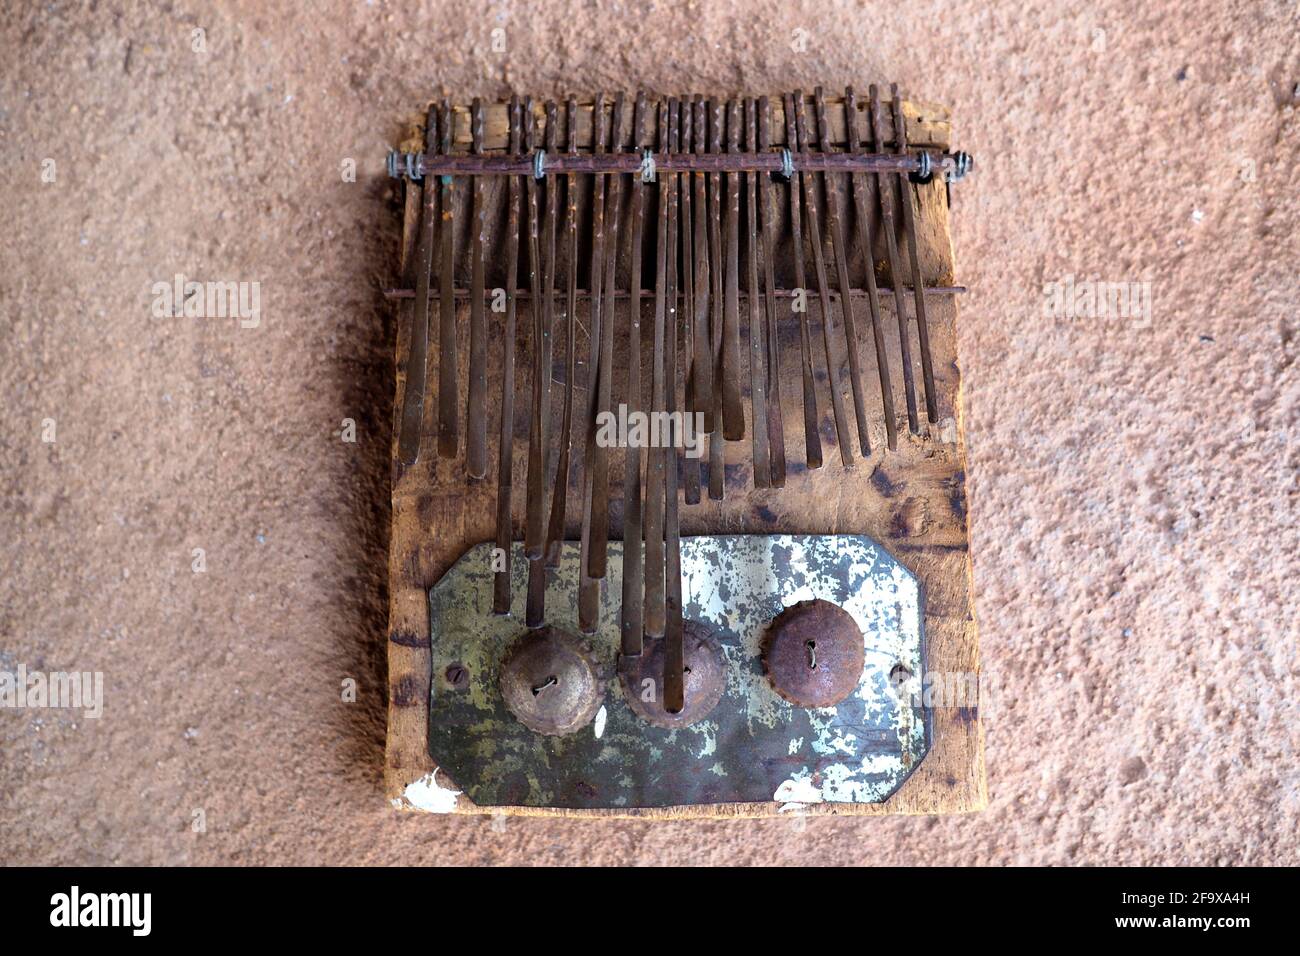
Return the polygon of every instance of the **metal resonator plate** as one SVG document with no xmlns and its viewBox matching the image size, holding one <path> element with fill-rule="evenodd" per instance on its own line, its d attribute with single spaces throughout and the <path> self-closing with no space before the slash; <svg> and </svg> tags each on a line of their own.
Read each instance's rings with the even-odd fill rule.
<svg viewBox="0 0 1300 956">
<path fill-rule="evenodd" d="M 511 716 L 498 689 L 499 666 L 505 652 L 524 630 L 521 619 L 492 614 L 492 544 L 471 547 L 429 592 L 432 650 L 429 752 L 442 770 L 477 805 L 607 809 L 775 801 L 786 804 L 879 802 L 895 792 L 929 748 L 929 716 L 917 692 L 926 669 L 919 581 L 872 539 L 863 536 L 725 535 L 681 539 L 684 616 L 713 626 L 722 645 L 728 673 L 720 703 L 701 721 L 684 729 L 662 729 L 639 719 L 625 703 L 617 676 L 622 543 L 610 542 L 599 630 L 588 638 L 604 686 L 601 706 L 590 724 L 567 736 L 536 735 Z M 778 697 L 763 673 L 759 646 L 768 623 L 787 606 L 819 597 L 848 610 L 864 634 L 865 660 L 857 691 L 835 707 L 803 709 Z M 550 622 L 577 632 L 578 544 L 567 542 L 559 569 L 550 576 L 546 604 Z M 516 608 L 522 606 L 528 570 L 520 544 L 511 561 Z"/>
</svg>

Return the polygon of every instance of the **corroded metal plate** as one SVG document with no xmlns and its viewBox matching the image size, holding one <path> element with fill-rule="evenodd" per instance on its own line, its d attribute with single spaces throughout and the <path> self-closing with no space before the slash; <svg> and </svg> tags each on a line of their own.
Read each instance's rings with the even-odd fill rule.
<svg viewBox="0 0 1300 956">
<path fill-rule="evenodd" d="M 916 686 L 925 672 L 920 588 L 916 578 L 873 540 L 863 536 L 725 535 L 684 538 L 681 543 L 684 614 L 716 628 L 729 672 L 723 697 L 708 717 L 683 730 L 659 728 L 638 719 L 625 703 L 615 672 L 619 642 L 618 599 L 621 592 L 621 543 L 609 542 L 608 574 L 602 589 L 602 627 L 590 640 L 607 690 L 594 720 L 576 733 L 561 737 L 538 735 L 517 722 L 505 708 L 497 686 L 501 656 L 523 630 L 521 618 L 492 615 L 492 544 L 471 547 L 429 592 L 432 644 L 429 752 L 448 777 L 478 806 L 621 808 L 776 801 L 789 804 L 879 802 L 894 793 L 929 748 L 929 711 L 920 705 Z M 765 626 L 786 606 L 816 597 L 844 606 L 864 633 L 865 661 L 857 691 L 835 707 L 802 709 L 778 697 L 763 673 L 759 650 Z M 561 566 L 548 583 L 547 608 L 551 623 L 577 631 L 577 544 L 565 544 Z M 522 609 L 528 570 L 519 544 L 511 561 L 516 609 Z"/>
</svg>

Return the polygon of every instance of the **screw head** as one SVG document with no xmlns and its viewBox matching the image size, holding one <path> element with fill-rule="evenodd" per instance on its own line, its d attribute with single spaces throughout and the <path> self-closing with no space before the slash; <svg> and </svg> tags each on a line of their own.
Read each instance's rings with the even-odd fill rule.
<svg viewBox="0 0 1300 956">
<path fill-rule="evenodd" d="M 803 707 L 825 707 L 837 705 L 853 692 L 861 679 L 865 657 L 863 636 L 852 616 L 839 606 L 825 600 L 814 600 L 799 603 L 785 609 L 770 624 L 763 643 L 763 663 L 765 671 L 776 693 L 790 702 Z"/>
<path fill-rule="evenodd" d="M 446 668 L 444 675 L 446 682 L 453 688 L 458 689 L 462 689 L 469 685 L 469 673 L 467 668 L 462 663 L 453 663 Z"/>
</svg>

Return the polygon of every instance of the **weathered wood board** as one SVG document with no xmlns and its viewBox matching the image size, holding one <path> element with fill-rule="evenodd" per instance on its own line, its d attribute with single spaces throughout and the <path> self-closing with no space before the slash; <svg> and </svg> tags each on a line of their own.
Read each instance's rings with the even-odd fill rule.
<svg viewBox="0 0 1300 956">
<path fill-rule="evenodd" d="M 898 328 L 892 295 L 881 294 L 882 316 L 892 368 L 899 438 L 897 451 L 886 450 L 878 378 L 868 332 L 863 341 L 863 384 L 872 419 L 872 454 L 846 470 L 839 462 L 824 366 L 817 377 L 825 467 L 811 471 L 804 466 L 798 323 L 787 316 L 781 322 L 782 373 L 781 390 L 789 470 L 785 489 L 752 489 L 749 441 L 727 443 L 726 499 L 680 507 L 682 535 L 751 533 L 866 534 L 876 539 L 920 579 L 925 595 L 925 625 L 929 672 L 947 680 L 970 680 L 980 673 L 977 640 L 971 605 L 960 378 L 956 349 L 957 298 L 951 294 L 928 295 L 929 328 L 939 408 L 937 424 L 923 424 L 919 437 L 908 433 L 898 362 Z M 496 498 L 495 466 L 502 356 L 499 330 L 489 337 L 489 471 L 485 481 L 466 477 L 464 457 L 441 459 L 433 450 L 436 432 L 437 297 L 431 306 L 429 394 L 424 402 L 423 451 L 415 465 L 403 468 L 396 455 L 397 427 L 393 430 L 392 523 L 390 546 L 389 716 L 385 774 L 387 795 L 395 807 L 444 812 L 480 812 L 434 764 L 427 749 L 431 664 L 427 589 L 471 546 L 494 538 Z M 987 800 L 979 709 L 965 700 L 957 706 L 934 705 L 932 749 L 900 790 L 881 804 L 800 804 L 801 813 L 948 813 L 981 809 Z M 912 187 L 917 201 L 921 269 L 927 286 L 952 286 L 954 273 L 945 182 Z M 516 538 L 522 536 L 528 419 L 530 302 L 519 300 L 514 505 Z M 658 817 L 763 816 L 782 812 L 782 804 L 758 803 L 617 810 L 511 809 L 526 814 Z M 947 149 L 950 130 L 944 109 L 904 104 L 916 144 Z M 398 300 L 396 415 L 402 408 L 412 309 L 410 298 Z M 401 277 L 413 253 L 419 217 L 420 186 L 407 183 Z M 610 536 L 621 538 L 621 449 L 610 458 Z M 918 393 L 922 380 L 914 321 L 909 323 Z M 616 342 L 616 382 L 626 375 L 625 343 Z M 876 250 L 878 280 L 891 285 L 882 248 Z M 461 382 L 468 370 L 468 336 L 460 335 Z M 568 539 L 579 536 L 579 509 L 569 508 Z M 821 316 L 813 295 L 809 311 L 817 338 Z M 563 377 L 562 340 L 555 345 L 557 379 Z M 468 305 L 461 299 L 457 311 L 462 330 L 468 321 Z M 553 421 L 559 421 L 560 388 L 555 388 Z M 866 327 L 866 302 L 858 303 L 860 329 Z M 586 329 L 585 302 L 578 312 L 579 328 Z M 523 594 L 514 603 L 522 624 Z M 579 339 L 578 356 L 586 355 L 585 336 Z M 575 463 L 581 460 L 582 442 L 575 442 Z M 575 383 L 583 386 L 586 374 L 580 367 Z"/>
</svg>

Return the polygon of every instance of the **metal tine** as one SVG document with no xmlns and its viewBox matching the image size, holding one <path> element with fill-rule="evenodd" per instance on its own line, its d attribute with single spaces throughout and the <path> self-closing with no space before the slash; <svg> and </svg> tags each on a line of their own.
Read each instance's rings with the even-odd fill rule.
<svg viewBox="0 0 1300 956">
<path fill-rule="evenodd" d="M 814 357 L 807 309 L 806 305 L 799 313 L 800 325 L 805 443 L 807 465 L 811 469 L 823 467 L 823 459 L 820 435 L 820 417 L 815 384 Z M 789 180 L 790 215 L 796 287 L 806 289 L 802 220 L 802 192 L 803 174 L 796 171 Z M 787 143 L 792 154 L 800 151 L 793 95 L 786 94 L 783 101 Z"/>
<path fill-rule="evenodd" d="M 862 389 L 857 330 L 848 265 L 848 254 L 842 221 L 840 181 L 838 175 L 823 173 L 822 178 L 827 201 L 827 227 L 830 235 L 838 282 L 839 296 L 848 357 L 850 384 L 858 430 L 860 451 L 865 456 L 870 454 L 869 426 Z M 830 137 L 823 88 L 819 86 L 814 89 L 814 104 L 819 146 L 822 152 L 834 152 Z"/>
<path fill-rule="evenodd" d="M 752 419 L 753 483 L 755 488 L 770 488 L 770 459 L 767 411 L 767 393 L 766 376 L 767 354 L 765 343 L 762 297 L 758 276 L 758 173 L 745 174 L 747 293 L 749 316 L 749 344 L 750 392 Z M 743 102 L 746 131 L 745 147 L 751 154 L 757 150 L 757 116 L 754 99 L 746 97 Z"/>
<path fill-rule="evenodd" d="M 421 230 L 414 263 L 416 292 L 413 306 L 411 331 L 407 357 L 406 380 L 398 445 L 399 460 L 406 466 L 414 464 L 419 458 L 425 393 L 427 389 L 427 370 L 429 315 L 429 288 L 433 254 L 438 188 L 433 177 L 426 177 L 422 186 Z M 426 148 L 431 151 L 437 147 L 437 109 L 431 106 L 427 113 L 426 132 Z"/>
<path fill-rule="evenodd" d="M 695 386 L 696 306 L 695 300 L 696 264 L 693 246 L 692 172 L 676 174 L 679 199 L 679 228 L 681 251 L 679 283 L 683 290 L 682 327 L 682 355 L 684 363 L 683 413 L 683 427 L 694 437 Z M 683 456 L 683 469 L 684 499 L 686 504 L 697 504 L 700 499 L 700 469 L 698 457 Z M 680 152 L 691 153 L 694 124 L 692 99 L 684 98 L 680 104 Z"/>
<path fill-rule="evenodd" d="M 458 356 L 457 323 L 454 294 L 454 184 L 452 176 L 444 176 L 442 182 L 440 237 L 441 242 L 439 328 L 439 419 L 438 452 L 440 457 L 455 458 L 459 442 L 458 403 Z M 441 153 L 451 153 L 454 118 L 452 106 L 447 99 L 442 103 L 441 136 Z"/>
<path fill-rule="evenodd" d="M 612 176 L 606 196 L 606 233 L 603 289 L 605 296 L 600 362 L 597 378 L 598 388 L 597 420 L 612 413 L 614 347 L 616 307 L 616 268 L 620 246 L 619 233 L 623 178 L 621 174 Z M 593 494 L 591 541 L 587 573 L 593 580 L 606 576 L 609 517 L 609 471 L 610 449 L 596 442 L 592 476 Z M 611 151 L 620 153 L 625 105 L 624 93 L 615 94 L 610 133 Z M 598 149 L 603 150 L 603 140 Z"/>
<path fill-rule="evenodd" d="M 886 198 L 886 191 L 894 192 L 894 177 L 884 174 L 877 174 L 877 190 L 880 209 L 881 229 L 884 234 L 895 303 L 896 316 L 898 325 L 905 396 L 910 431 L 914 434 L 919 432 L 913 365 L 911 356 L 910 337 L 891 205 L 892 201 Z M 878 90 L 875 84 L 870 84 L 869 93 L 873 149 L 877 152 L 884 152 L 883 124 Z"/>
<path fill-rule="evenodd" d="M 544 461 L 542 433 L 543 407 L 549 399 L 549 375 L 543 373 L 541 288 L 543 275 L 539 250 L 539 222 L 536 180 L 530 175 L 524 177 L 525 195 L 528 212 L 528 268 L 529 284 L 532 295 L 530 306 L 532 357 L 532 400 L 530 412 L 527 487 L 527 510 L 525 534 L 525 556 L 531 560 L 543 556 L 543 503 Z M 523 131 L 525 152 L 531 154 L 535 148 L 535 123 L 533 100 L 530 96 L 524 101 Z"/>
<path fill-rule="evenodd" d="M 598 625 L 599 609 L 599 580 L 589 577 L 593 519 L 595 464 L 600 452 L 596 440 L 596 415 L 599 409 L 599 373 L 604 335 L 602 286 L 604 274 L 605 240 L 604 233 L 605 178 L 604 174 L 594 174 L 593 179 L 592 208 L 592 236 L 588 283 L 591 289 L 589 358 L 587 373 L 587 404 L 584 422 L 586 439 L 581 486 L 583 498 L 580 553 L 579 598 L 579 629 L 584 633 L 593 633 Z M 607 133 L 605 114 L 605 96 L 602 92 L 597 94 L 593 107 L 593 153 L 604 153 Z"/>
<path fill-rule="evenodd" d="M 679 173 L 668 173 L 668 219 L 665 340 L 664 355 L 664 379 L 665 385 L 663 411 L 673 412 L 677 407 L 677 347 L 681 313 L 679 306 L 679 209 L 678 198 L 680 179 Z M 669 98 L 668 139 L 664 152 L 672 154 L 678 151 L 681 133 L 680 116 L 680 100 Z M 677 479 L 677 464 L 676 445 L 670 440 L 666 452 L 666 472 L 675 483 Z"/>
<path fill-rule="evenodd" d="M 678 453 L 679 437 L 676 433 L 673 414 L 678 409 L 676 384 L 677 344 L 679 323 L 677 310 L 678 210 L 675 195 L 679 181 L 678 173 L 669 176 L 668 280 L 667 289 L 669 321 L 666 328 L 665 359 L 666 405 L 669 436 L 668 447 L 661 450 L 666 462 L 665 512 L 665 623 L 664 672 L 662 679 L 665 711 L 679 714 L 684 706 L 684 668 L 678 485 Z M 667 152 L 678 152 L 681 127 L 679 118 L 680 102 L 671 98 L 669 105 L 669 134 Z"/>
<path fill-rule="evenodd" d="M 725 440 L 723 432 L 723 397 L 722 346 L 724 298 L 723 292 L 722 241 L 723 196 L 721 175 L 717 172 L 708 174 L 708 238 L 710 269 L 710 340 L 713 366 L 713 383 L 709 445 L 709 497 L 713 500 L 723 500 L 725 492 Z M 708 149 L 710 153 L 721 153 L 724 118 L 723 105 L 711 99 L 706 106 L 710 121 Z"/>
<path fill-rule="evenodd" d="M 642 477 L 643 453 L 640 447 L 629 444 L 626 452 L 624 489 L 624 535 L 621 616 L 621 651 L 624 656 L 640 656 L 643 648 L 643 628 L 642 501 Z M 641 272 L 643 229 L 647 191 L 638 174 L 632 176 L 632 214 L 633 220 L 629 258 L 629 282 L 628 377 L 626 402 L 630 416 L 641 409 Z M 644 92 L 638 92 L 634 110 L 633 151 L 641 149 L 644 142 L 648 106 Z"/>
<path fill-rule="evenodd" d="M 725 290 L 724 295 L 722 361 L 723 383 L 723 429 L 725 438 L 732 441 L 744 439 L 745 432 L 740 383 L 739 282 L 739 236 L 740 198 L 744 183 L 744 174 L 734 172 L 723 175 L 727 188 Z M 740 129 L 742 124 L 740 104 L 732 100 L 728 105 L 727 118 L 728 153 L 740 153 Z"/>
<path fill-rule="evenodd" d="M 711 306 L 710 292 L 712 279 L 707 234 L 707 175 L 700 170 L 691 175 L 694 190 L 693 205 L 694 300 L 695 312 L 693 319 L 694 341 L 692 345 L 692 375 L 693 393 L 691 411 L 704 414 L 704 431 L 711 430 L 713 411 L 713 367 L 709 318 Z M 693 148 L 696 155 L 704 154 L 706 146 L 706 110 L 703 97 L 696 95 L 693 105 Z"/>
<path fill-rule="evenodd" d="M 484 253 L 488 227 L 482 176 L 472 176 L 471 232 L 471 279 L 469 369 L 467 412 L 467 473 L 471 479 L 485 478 L 487 467 L 487 416 L 486 412 L 487 358 L 485 307 Z M 474 97 L 471 109 L 471 136 L 473 153 L 481 155 L 483 151 L 484 122 L 482 98 Z"/>
<path fill-rule="evenodd" d="M 494 613 L 503 615 L 511 612 L 511 565 L 513 534 L 511 512 L 513 473 L 513 449 L 515 384 L 516 308 L 519 242 L 519 225 L 521 190 L 520 177 L 509 178 L 507 205 L 508 213 L 506 259 L 506 308 L 502 341 L 502 387 L 498 457 L 498 485 L 496 546 L 503 559 L 503 567 L 494 574 Z M 520 106 L 517 96 L 512 96 L 509 105 L 509 152 L 516 156 L 520 150 Z"/>
<path fill-rule="evenodd" d="M 822 312 L 822 329 L 832 407 L 841 459 L 845 466 L 853 465 L 854 457 L 839 381 L 839 359 L 834 345 L 833 326 L 834 318 L 828 286 L 816 192 L 815 173 L 802 177 L 810 240 Z M 811 152 L 802 91 L 796 91 L 794 95 L 794 109 L 801 154 Z"/>
<path fill-rule="evenodd" d="M 530 311 L 532 318 L 533 374 L 528 459 L 526 527 L 525 532 L 525 555 L 529 561 L 528 589 L 525 621 L 528 627 L 539 627 L 545 623 L 544 512 L 546 478 L 545 453 L 548 443 L 546 410 L 550 402 L 550 369 L 545 363 L 546 351 L 542 299 L 542 285 L 546 278 L 539 250 L 539 218 L 536 180 L 527 175 L 525 182 L 529 219 L 529 277 L 532 296 Z M 535 151 L 536 119 L 532 97 L 525 100 L 525 152 Z"/>
<path fill-rule="evenodd" d="M 912 193 L 908 177 L 904 174 L 898 178 L 904 224 L 904 234 L 908 246 L 913 288 L 927 413 L 930 423 L 938 423 L 937 393 L 934 380 L 929 340 L 923 278 L 921 274 Z M 902 99 L 896 84 L 890 84 L 895 128 L 896 152 L 900 155 L 907 155 L 906 121 L 903 112 Z M 895 278 L 894 285 L 899 286 L 900 280 Z"/>
<path fill-rule="evenodd" d="M 858 230 L 859 244 L 862 250 L 873 336 L 879 374 L 888 449 L 897 449 L 897 424 L 888 358 L 880 312 L 878 289 L 875 276 L 871 221 L 869 210 L 870 190 L 862 176 L 852 173 L 850 180 Z M 857 153 L 861 147 L 858 129 L 857 102 L 854 89 L 850 86 L 845 90 L 844 104 L 847 135 L 847 146 L 850 153 Z"/>
<path fill-rule="evenodd" d="M 646 486 L 644 520 L 644 631 L 647 636 L 660 637 L 665 633 L 664 524 L 665 457 L 660 448 L 652 447 L 647 452 Z M 666 175 L 657 178 L 658 207 L 656 233 L 656 269 L 651 382 L 651 421 L 657 420 L 654 413 L 663 411 L 665 404 L 664 351 L 667 299 L 666 295 L 668 246 L 669 186 L 672 178 Z M 658 134 L 656 141 L 659 152 L 666 152 L 669 139 L 669 111 L 667 102 L 659 101 L 658 105 Z"/>
<path fill-rule="evenodd" d="M 677 408 L 677 347 L 681 313 L 679 306 L 679 194 L 680 174 L 668 173 L 668 219 L 665 344 L 664 353 L 664 410 L 671 412 Z M 669 98 L 669 135 L 665 151 L 670 154 L 678 151 L 681 133 L 681 119 L 680 100 Z M 667 453 L 666 471 L 676 482 L 677 474 L 675 446 L 670 440 Z"/>
<path fill-rule="evenodd" d="M 543 331 L 542 342 L 544 367 L 549 400 L 542 410 L 543 435 L 547 438 L 543 451 L 544 477 L 549 477 L 550 470 L 548 466 L 551 455 L 551 422 L 552 406 L 549 396 L 553 383 L 553 353 L 555 337 L 555 323 L 556 235 L 560 211 L 558 175 L 547 174 L 545 180 L 545 208 L 542 219 L 542 242 L 541 253 L 543 293 L 542 313 Z M 557 104 L 553 101 L 546 101 L 544 109 L 546 123 L 544 149 L 553 156 L 558 148 Z"/>
<path fill-rule="evenodd" d="M 769 446 L 770 450 L 770 482 L 772 487 L 784 487 L 787 468 L 784 434 L 780 379 L 780 345 L 775 297 L 775 270 L 772 235 L 776 227 L 775 206 L 771 194 L 771 176 L 760 172 L 758 179 L 761 219 L 761 229 L 766 320 Z M 764 96 L 758 99 L 758 150 L 766 153 L 770 145 L 771 110 L 768 98 Z"/>
<path fill-rule="evenodd" d="M 546 548 L 546 565 L 552 569 L 559 566 L 565 530 L 572 442 L 572 423 L 575 400 L 577 275 L 577 174 L 571 173 L 566 176 L 566 217 L 565 221 L 567 270 L 566 319 L 566 373 L 564 401 L 559 439 L 559 454 L 554 481 Z M 570 95 L 566 104 L 567 147 L 570 154 L 577 154 L 577 100 Z M 550 140 L 551 117 L 548 113 L 548 140 Z M 558 184 L 553 178 L 550 184 L 558 189 Z"/>
</svg>

